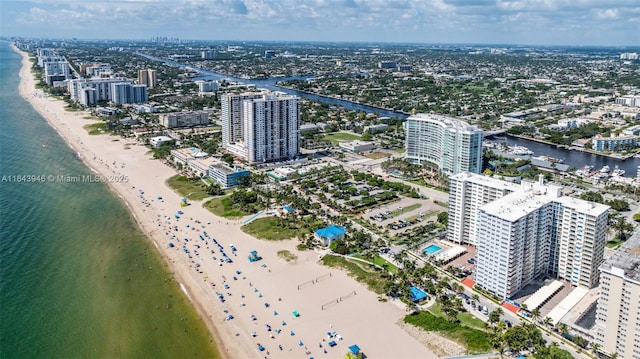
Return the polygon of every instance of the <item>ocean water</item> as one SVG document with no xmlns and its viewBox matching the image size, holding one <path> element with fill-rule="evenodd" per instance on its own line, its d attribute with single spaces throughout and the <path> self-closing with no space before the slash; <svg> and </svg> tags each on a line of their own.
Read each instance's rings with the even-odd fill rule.
<svg viewBox="0 0 640 359">
<path fill-rule="evenodd" d="M 217 349 L 204 324 L 180 290 L 175 280 L 149 240 L 143 236 L 123 203 L 102 183 L 87 183 L 17 182 L 17 176 L 86 175 L 92 174 L 42 117 L 18 93 L 18 75 L 22 58 L 11 49 L 9 43 L 0 41 L 0 358 L 219 358 Z"/>
</svg>

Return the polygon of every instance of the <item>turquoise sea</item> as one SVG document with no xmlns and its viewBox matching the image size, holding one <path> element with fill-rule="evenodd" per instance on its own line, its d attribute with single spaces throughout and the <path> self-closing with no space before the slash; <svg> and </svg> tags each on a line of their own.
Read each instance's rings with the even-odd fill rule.
<svg viewBox="0 0 640 359">
<path fill-rule="evenodd" d="M 218 358 L 219 354 L 204 324 L 184 296 L 154 247 L 141 233 L 123 203 L 103 183 L 82 183 L 18 182 L 19 176 L 91 175 L 89 171 L 58 135 L 18 92 L 21 57 L 12 50 L 8 42 L 0 42 L 0 358 Z"/>
</svg>

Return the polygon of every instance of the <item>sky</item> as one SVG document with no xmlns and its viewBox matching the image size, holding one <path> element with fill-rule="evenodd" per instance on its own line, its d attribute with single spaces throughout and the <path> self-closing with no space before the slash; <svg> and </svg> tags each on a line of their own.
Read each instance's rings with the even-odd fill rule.
<svg viewBox="0 0 640 359">
<path fill-rule="evenodd" d="M 608 46 L 640 46 L 640 0 L 30 0 L 0 0 L 0 36 L 95 39 L 147 39 L 157 36 L 176 37 L 182 39 L 223 40 L 373 42 L 398 42 L 437 43 Z"/>
</svg>

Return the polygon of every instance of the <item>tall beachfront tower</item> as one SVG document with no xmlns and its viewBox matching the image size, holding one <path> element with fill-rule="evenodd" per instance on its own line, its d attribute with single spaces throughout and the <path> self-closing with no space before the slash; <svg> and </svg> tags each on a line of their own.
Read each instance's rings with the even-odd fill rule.
<svg viewBox="0 0 640 359">
<path fill-rule="evenodd" d="M 222 144 L 225 149 L 241 157 L 246 157 L 246 152 L 244 146 L 244 122 L 242 107 L 243 101 L 261 98 L 265 94 L 262 92 L 247 92 L 243 93 L 232 93 L 221 95 L 221 111 L 222 133 Z"/>
<path fill-rule="evenodd" d="M 502 197 L 520 189 L 521 185 L 488 176 L 467 172 L 462 172 L 449 178 L 450 184 L 448 214 L 448 226 L 447 239 L 455 243 L 477 245 L 477 221 L 478 211 L 480 207 Z"/>
<path fill-rule="evenodd" d="M 483 131 L 461 120 L 446 116 L 430 114 L 418 114 L 408 117 L 405 124 L 406 134 L 405 150 L 407 159 L 419 164 L 426 162 L 431 163 L 438 167 L 445 175 L 450 176 L 462 172 L 480 173 L 482 168 L 482 151 Z"/>
<path fill-rule="evenodd" d="M 640 302 L 637 298 L 640 298 L 640 231 L 636 231 L 615 253 L 604 262 L 600 268 L 600 278 L 599 295 L 596 316 L 596 324 L 594 328 L 595 336 L 595 342 L 599 344 L 602 352 L 609 355 L 617 352 L 620 358 L 640 358 Z"/>
<path fill-rule="evenodd" d="M 243 110 L 243 116 L 245 120 L 245 146 L 247 150 L 247 160 L 252 163 L 261 162 L 267 162 L 292 159 L 299 154 L 300 147 L 299 142 L 299 98 L 295 96 L 276 94 L 268 94 L 258 99 L 244 101 Z"/>
<path fill-rule="evenodd" d="M 277 161 L 291 159 L 298 155 L 300 150 L 299 133 L 299 100 L 297 96 L 286 95 L 281 93 L 259 92 L 237 94 L 226 94 L 222 96 L 221 116 L 222 122 L 222 140 L 224 148 L 230 152 L 252 163 Z"/>
<path fill-rule="evenodd" d="M 562 197 L 562 187 L 543 183 L 542 175 L 539 182 L 523 182 L 519 190 L 487 204 L 479 208 L 477 223 L 477 265 L 476 280 L 477 284 L 501 298 L 509 298 L 541 275 L 547 275 L 567 280 L 574 285 L 590 288 L 597 284 L 597 269 L 602 261 L 607 226 L 608 206 L 569 197 Z"/>
<path fill-rule="evenodd" d="M 552 240 L 550 248 L 549 273 L 553 276 L 567 280 L 573 285 L 591 288 L 597 285 L 599 278 L 598 267 L 602 264 L 606 239 L 606 233 L 608 226 L 608 206 L 571 197 L 561 197 L 554 200 L 555 211 L 556 217 L 552 218 L 553 227 Z"/>
</svg>

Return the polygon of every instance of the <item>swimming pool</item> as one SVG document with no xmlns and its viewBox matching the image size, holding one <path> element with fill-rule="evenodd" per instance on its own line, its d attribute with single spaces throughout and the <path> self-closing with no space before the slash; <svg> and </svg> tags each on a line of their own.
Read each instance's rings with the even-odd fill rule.
<svg viewBox="0 0 640 359">
<path fill-rule="evenodd" d="M 427 254 L 432 255 L 443 249 L 437 245 L 433 244 L 431 244 L 422 251 Z"/>
</svg>

